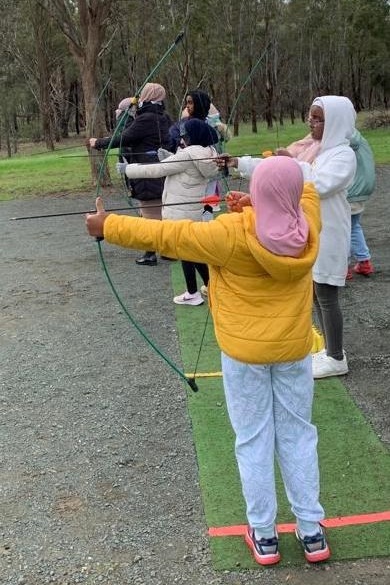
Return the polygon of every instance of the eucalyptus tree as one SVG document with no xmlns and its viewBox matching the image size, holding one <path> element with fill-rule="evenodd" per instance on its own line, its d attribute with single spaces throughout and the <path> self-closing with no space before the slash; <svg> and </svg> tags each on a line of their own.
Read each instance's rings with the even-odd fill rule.
<svg viewBox="0 0 390 585">
<path fill-rule="evenodd" d="M 65 37 L 70 51 L 79 69 L 84 99 L 86 130 L 87 136 L 104 134 L 105 126 L 104 118 L 99 106 L 99 96 L 98 63 L 101 56 L 109 47 L 110 41 L 105 44 L 107 27 L 110 21 L 113 0 L 39 0 L 40 4 L 48 11 Z M 94 181 L 104 185 L 110 184 L 110 176 L 106 165 L 102 165 L 103 161 L 97 156 L 90 156 L 92 174 Z"/>
<path fill-rule="evenodd" d="M 14 143 L 14 151 L 16 148 L 16 141 L 12 139 L 15 135 L 16 112 L 15 107 L 15 87 L 17 84 L 17 72 L 14 60 L 9 50 L 9 44 L 11 40 L 10 32 L 12 20 L 14 16 L 11 12 L 10 7 L 5 0 L 0 0 L 0 8 L 2 15 L 0 22 L 0 149 L 5 146 L 8 156 L 12 156 L 12 143 Z"/>
<path fill-rule="evenodd" d="M 355 107 L 358 111 L 369 104 L 374 105 L 374 97 L 386 101 L 389 84 L 389 62 L 390 26 L 389 17 L 390 6 L 387 0 L 293 0 L 287 3 L 287 21 L 289 29 L 289 45 L 291 50 L 295 50 L 299 66 L 296 70 L 296 86 L 303 99 L 306 94 L 308 102 L 314 96 L 329 93 L 347 95 L 353 100 Z"/>
<path fill-rule="evenodd" d="M 40 137 L 41 133 L 39 129 L 33 131 L 34 120 L 37 116 L 40 104 L 39 93 L 39 75 L 36 65 L 34 46 L 34 38 L 31 32 L 30 12 L 28 0 L 16 0 L 11 7 L 6 1 L 2 0 L 0 6 L 2 17 L 0 24 L 1 76 L 2 80 L 1 87 L 1 113 L 2 125 L 6 129 L 7 139 L 13 137 L 14 152 L 17 148 L 19 130 L 30 125 L 30 137 L 35 138 Z M 8 141 L 8 152 L 11 153 Z"/>
<path fill-rule="evenodd" d="M 351 96 L 358 111 L 367 107 L 372 107 L 381 102 L 387 105 L 390 88 L 390 4 L 387 0 L 372 0 L 368 2 L 361 0 L 356 0 L 352 3 L 344 0 L 345 21 L 347 22 L 347 36 L 346 41 L 348 56 L 349 79 Z"/>
</svg>

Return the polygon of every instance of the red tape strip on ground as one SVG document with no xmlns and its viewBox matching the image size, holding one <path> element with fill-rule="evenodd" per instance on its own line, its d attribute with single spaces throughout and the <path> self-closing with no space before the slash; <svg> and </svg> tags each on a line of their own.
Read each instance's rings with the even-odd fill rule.
<svg viewBox="0 0 390 585">
<path fill-rule="evenodd" d="M 390 521 L 390 511 L 376 513 L 347 516 L 325 519 L 321 523 L 324 527 L 331 528 L 336 528 L 351 525 L 367 524 L 386 521 Z M 244 536 L 248 525 L 235 525 L 237 526 L 214 527 L 210 527 L 208 531 L 209 536 L 215 537 L 228 536 Z M 278 524 L 277 529 L 279 533 L 287 533 L 294 532 L 296 523 Z"/>
</svg>

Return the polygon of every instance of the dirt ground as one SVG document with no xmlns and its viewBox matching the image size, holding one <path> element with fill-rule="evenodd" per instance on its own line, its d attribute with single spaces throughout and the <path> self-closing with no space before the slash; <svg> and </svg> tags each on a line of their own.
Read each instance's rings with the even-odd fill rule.
<svg viewBox="0 0 390 585">
<path fill-rule="evenodd" d="M 272 569 L 227 573 L 212 570 L 197 474 L 197 465 L 186 404 L 186 391 L 177 375 L 157 357 L 126 318 L 107 286 L 97 256 L 96 245 L 85 233 L 82 216 L 24 221 L 8 221 L 10 217 L 89 209 L 93 203 L 90 196 L 64 196 L 0 203 L 1 253 L 0 382 L 0 583 L 13 585 L 72 584 L 139 585 L 266 585 L 390 585 L 390 542 L 388 558 L 333 563 L 301 569 Z M 346 287 L 342 297 L 345 319 L 345 344 L 351 372 L 344 378 L 349 391 L 385 445 L 390 445 L 390 398 L 388 377 L 390 364 L 390 255 L 389 202 L 390 167 L 378 168 L 378 188 L 364 215 L 364 227 L 377 273 L 370 278 L 356 277 Z M 156 268 L 135 266 L 136 252 L 103 246 L 110 272 L 125 304 L 155 342 L 180 366 L 169 274 L 169 262 L 161 260 Z M 112 196 L 106 203 L 118 205 Z"/>
</svg>

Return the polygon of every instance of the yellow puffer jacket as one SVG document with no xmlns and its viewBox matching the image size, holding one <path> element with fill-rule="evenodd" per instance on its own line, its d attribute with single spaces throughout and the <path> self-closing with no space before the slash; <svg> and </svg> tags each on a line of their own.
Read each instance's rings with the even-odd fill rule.
<svg viewBox="0 0 390 585">
<path fill-rule="evenodd" d="M 148 250 L 153 249 L 166 256 L 207 263 L 210 269 L 209 300 L 214 323 L 216 337 L 221 350 L 231 357 L 245 363 L 266 364 L 291 361 L 301 359 L 310 353 L 312 345 L 312 283 L 311 270 L 318 252 L 320 224 L 319 199 L 312 183 L 305 183 L 302 204 L 309 226 L 309 239 L 305 250 L 299 258 L 277 256 L 267 251 L 258 241 L 255 234 L 255 219 L 252 207 L 245 207 L 243 213 L 224 213 L 211 222 L 172 221 L 168 220 L 162 221 L 114 215 L 109 215 L 104 226 L 104 236 L 108 242 L 126 247 Z"/>
</svg>

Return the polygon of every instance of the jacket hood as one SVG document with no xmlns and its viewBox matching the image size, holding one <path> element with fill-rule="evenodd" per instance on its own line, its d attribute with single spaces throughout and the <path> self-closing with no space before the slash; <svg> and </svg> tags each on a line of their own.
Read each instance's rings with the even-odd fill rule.
<svg viewBox="0 0 390 585">
<path fill-rule="evenodd" d="M 318 251 L 318 229 L 308 219 L 309 231 L 307 245 L 299 257 L 283 256 L 276 255 L 270 252 L 260 244 L 256 236 L 255 221 L 255 216 L 251 207 L 244 207 L 243 211 L 247 244 L 250 251 L 253 256 L 265 272 L 269 274 L 271 278 L 283 282 L 289 282 L 301 279 L 310 271 L 315 261 Z M 309 183 L 305 183 L 305 189 L 315 192 L 314 186 Z"/>
<path fill-rule="evenodd" d="M 362 142 L 362 137 L 360 133 L 356 128 L 350 140 L 350 147 L 355 151 L 359 150 L 359 148 Z"/>
<path fill-rule="evenodd" d="M 136 112 L 136 117 L 144 113 L 149 112 L 160 114 L 164 113 L 165 111 L 165 107 L 163 103 L 144 102 L 141 107 L 140 106 Z"/>
<path fill-rule="evenodd" d="M 194 109 L 192 117 L 200 119 L 205 120 L 209 112 L 211 102 L 210 98 L 207 93 L 201 90 L 188 91 L 187 95 L 191 96 L 194 104 Z"/>
<path fill-rule="evenodd" d="M 324 130 L 321 144 L 320 153 L 340 145 L 349 145 L 349 142 L 355 130 L 356 113 L 351 101 L 347 97 L 330 95 L 316 98 L 311 105 L 316 105 L 322 108 L 324 112 Z"/>
</svg>

